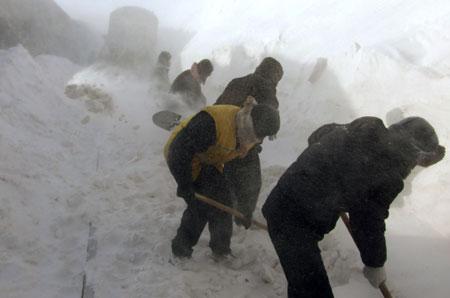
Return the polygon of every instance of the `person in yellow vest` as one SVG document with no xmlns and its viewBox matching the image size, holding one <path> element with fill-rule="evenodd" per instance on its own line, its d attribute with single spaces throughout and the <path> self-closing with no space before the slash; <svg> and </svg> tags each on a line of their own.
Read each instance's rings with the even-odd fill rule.
<svg viewBox="0 0 450 298">
<path fill-rule="evenodd" d="M 180 123 L 174 130 L 166 144 L 164 151 L 165 157 L 170 170 L 178 185 L 177 195 L 186 201 L 187 207 L 182 216 L 181 223 L 172 242 L 172 252 L 175 257 L 191 257 L 193 250 L 204 228 L 208 222 L 210 234 L 210 241 L 209 245 L 215 257 L 223 257 L 231 254 L 230 243 L 232 232 L 232 216 L 194 198 L 196 192 L 214 199 L 219 202 L 231 207 L 234 200 L 240 200 L 234 197 L 233 192 L 223 174 L 224 164 L 234 159 L 245 157 L 249 150 L 261 142 L 267 136 L 276 134 L 280 127 L 280 118 L 277 110 L 267 105 L 257 103 L 250 96 L 242 108 L 231 105 L 220 105 L 208 106 L 198 113 Z"/>
</svg>

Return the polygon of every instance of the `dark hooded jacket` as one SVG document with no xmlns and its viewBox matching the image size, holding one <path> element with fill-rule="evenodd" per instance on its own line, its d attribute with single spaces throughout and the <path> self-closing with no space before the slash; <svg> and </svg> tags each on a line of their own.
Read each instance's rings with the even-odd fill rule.
<svg viewBox="0 0 450 298">
<path fill-rule="evenodd" d="M 348 212 L 354 237 L 365 265 L 375 267 L 382 266 L 386 259 L 386 248 L 384 235 L 385 227 L 384 221 L 387 217 L 390 204 L 403 188 L 403 180 L 415 165 L 415 153 L 409 142 L 404 138 L 388 130 L 380 119 L 372 117 L 362 117 L 346 125 L 331 124 L 321 127 L 309 137 L 309 146 L 285 172 L 263 206 L 263 213 L 270 224 L 285 227 L 307 226 L 312 231 L 322 236 L 334 228 L 341 212 Z"/>
<path fill-rule="evenodd" d="M 229 104 L 238 106 L 242 106 L 249 95 L 254 97 L 259 104 L 265 104 L 277 109 L 279 105 L 276 95 L 276 87 L 283 74 L 283 70 L 281 64 L 273 58 L 269 57 L 264 59 L 256 69 L 254 73 L 238 78 L 233 79 L 226 87 L 222 94 L 217 98 L 216 104 Z"/>
<path fill-rule="evenodd" d="M 193 77 L 190 70 L 186 70 L 179 74 L 176 78 L 172 84 L 169 92 L 176 94 L 180 94 L 185 102 L 192 107 L 198 107 L 206 105 L 206 98 L 202 92 L 200 83 Z"/>
</svg>

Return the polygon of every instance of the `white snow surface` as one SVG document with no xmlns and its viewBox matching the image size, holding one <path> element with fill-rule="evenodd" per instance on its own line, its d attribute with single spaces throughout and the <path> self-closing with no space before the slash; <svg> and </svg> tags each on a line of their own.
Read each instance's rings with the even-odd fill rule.
<svg viewBox="0 0 450 298">
<path fill-rule="evenodd" d="M 81 297 L 83 278 L 96 297 L 286 297 L 286 281 L 266 232 L 255 228 L 248 230 L 235 227 L 231 246 L 237 259 L 217 264 L 210 258 L 207 228 L 195 248 L 192 260 L 177 261 L 171 256 L 170 241 L 175 235 L 185 204 L 175 195 L 176 185 L 168 170 L 162 155 L 162 148 L 169 134 L 151 124 L 151 115 L 162 107 L 162 95 L 152 90 L 150 82 L 113 67 L 81 69 L 64 58 L 49 56 L 32 57 L 22 46 L 0 51 L 0 296 L 5 298 L 42 297 Z M 449 146 L 450 37 L 448 32 L 450 5 L 437 0 L 431 5 L 417 1 L 367 1 L 363 2 L 322 1 L 303 1 L 310 6 L 298 7 L 298 13 L 288 12 L 298 1 L 277 5 L 269 1 L 243 2 L 204 4 L 202 16 L 197 22 L 203 24 L 180 55 L 187 65 L 201 56 L 211 56 L 216 67 L 204 90 L 212 104 L 230 78 L 252 72 L 261 55 L 273 55 L 281 60 L 285 68 L 285 75 L 278 88 L 282 127 L 275 142 L 266 141 L 262 152 L 263 172 L 263 187 L 255 216 L 256 220 L 264 220 L 259 210 L 279 177 L 304 149 L 308 135 L 320 125 L 331 122 L 346 123 L 359 116 L 372 115 L 390 122 L 402 116 L 418 115 L 426 118 L 434 125 L 443 145 Z M 450 181 L 449 158 L 427 169 L 416 169 L 407 182 L 405 190 L 394 202 L 387 223 L 387 285 L 395 297 L 447 297 L 450 292 L 449 276 L 450 264 Z M 339 222 L 337 228 L 321 242 L 323 257 L 336 297 L 382 297 L 364 278 L 358 252 L 343 225 Z M 64 97 L 64 84 L 69 81 L 94 82 L 112 95 L 114 106 L 113 114 L 89 113 L 83 102 Z M 313 84 L 307 81 L 319 56 L 327 59 L 327 67 Z M 87 254 L 89 223 L 93 228 L 92 241 L 95 253 Z"/>
</svg>

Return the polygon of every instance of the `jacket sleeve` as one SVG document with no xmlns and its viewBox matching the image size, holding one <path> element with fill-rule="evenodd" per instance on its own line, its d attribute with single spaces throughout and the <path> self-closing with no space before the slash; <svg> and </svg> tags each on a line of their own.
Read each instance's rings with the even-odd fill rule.
<svg viewBox="0 0 450 298">
<path fill-rule="evenodd" d="M 383 266 L 387 258 L 385 236 L 385 220 L 389 214 L 388 210 L 391 203 L 403 188 L 403 181 L 399 179 L 392 182 L 376 187 L 369 191 L 367 200 L 363 200 L 363 203 L 349 210 L 351 228 L 353 237 L 359 250 L 363 262 L 366 266 L 375 267 L 379 267 Z"/>
<path fill-rule="evenodd" d="M 169 168 L 179 187 L 184 189 L 192 187 L 192 161 L 196 153 L 204 152 L 216 142 L 216 131 L 214 119 L 206 112 L 202 111 L 192 118 L 184 129 L 181 130 L 175 138 L 169 148 L 168 163 Z"/>
</svg>

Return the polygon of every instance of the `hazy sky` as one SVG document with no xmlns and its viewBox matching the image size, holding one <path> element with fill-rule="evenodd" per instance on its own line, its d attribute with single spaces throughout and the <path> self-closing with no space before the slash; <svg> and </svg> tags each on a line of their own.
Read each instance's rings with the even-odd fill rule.
<svg viewBox="0 0 450 298">
<path fill-rule="evenodd" d="M 182 27 L 186 23 L 195 24 L 195 15 L 201 11 L 201 7 L 208 1 L 206 0 L 185 1 L 183 0 L 98 0 L 94 1 L 90 0 L 55 0 L 72 18 L 84 21 L 94 26 L 97 30 L 106 31 L 110 12 L 119 7 L 124 6 L 137 6 L 144 7 L 154 12 L 158 18 L 161 26 L 169 26 Z"/>
<path fill-rule="evenodd" d="M 295 61 L 299 57 L 313 60 L 320 56 L 328 56 L 352 48 L 355 42 L 365 47 L 375 47 L 383 45 L 402 36 L 420 35 L 420 30 L 435 30 L 428 24 L 435 24 L 441 21 L 446 22 L 450 13 L 449 0 L 434 0 L 432 5 L 426 5 L 420 0 L 372 0 L 368 1 L 348 0 L 257 0 L 94 0 L 55 0 L 72 18 L 84 21 L 92 25 L 101 32 L 106 32 L 110 13 L 116 8 L 124 6 L 140 6 L 154 12 L 159 21 L 159 27 L 169 27 L 189 33 L 190 39 L 182 39 L 182 60 L 185 67 L 200 58 L 214 56 L 217 62 L 222 61 L 224 65 L 230 61 L 230 48 L 242 45 L 249 56 L 258 57 L 266 53 L 282 53 Z M 166 49 L 180 49 L 170 44 L 180 44 L 178 37 L 171 36 L 169 45 L 169 38 L 161 39 L 160 45 Z M 407 50 L 412 57 L 421 57 L 421 47 L 409 46 Z"/>
</svg>

